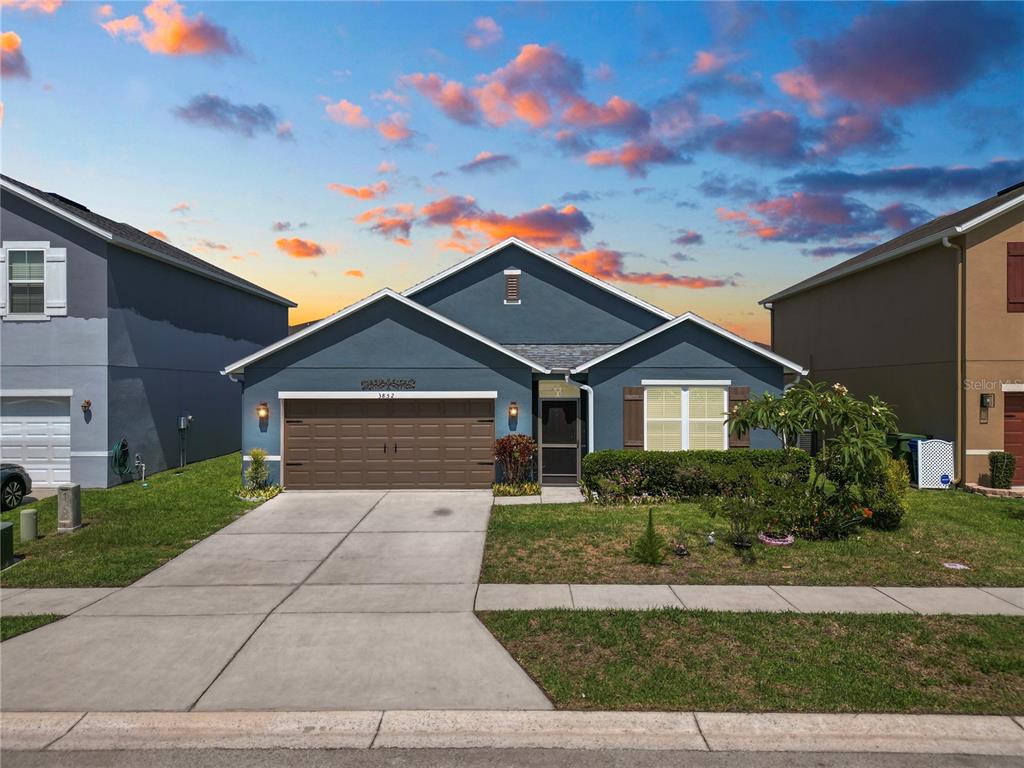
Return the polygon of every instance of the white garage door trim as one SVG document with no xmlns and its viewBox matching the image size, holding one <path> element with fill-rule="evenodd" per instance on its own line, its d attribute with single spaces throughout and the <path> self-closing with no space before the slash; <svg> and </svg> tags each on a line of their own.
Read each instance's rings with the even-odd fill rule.
<svg viewBox="0 0 1024 768">
<path fill-rule="evenodd" d="M 278 391 L 278 398 L 282 400 L 287 399 L 497 399 L 497 391 L 457 391 L 380 390 L 376 391 Z"/>
<path fill-rule="evenodd" d="M 24 467 L 31 478 L 34 487 L 50 487 L 71 481 L 71 439 L 70 396 L 40 397 L 36 395 L 22 397 L 6 394 L 12 390 L 5 390 L 4 405 L 22 401 L 37 401 L 41 404 L 51 404 L 57 413 L 45 415 L 17 416 L 0 416 L 0 457 L 4 461 L 18 464 Z"/>
</svg>

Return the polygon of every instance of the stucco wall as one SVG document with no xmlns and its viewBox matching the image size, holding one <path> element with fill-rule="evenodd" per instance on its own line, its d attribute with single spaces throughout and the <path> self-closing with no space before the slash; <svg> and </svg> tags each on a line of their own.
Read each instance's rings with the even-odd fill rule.
<svg viewBox="0 0 1024 768">
<path fill-rule="evenodd" d="M 596 450 L 623 448 L 623 387 L 641 386 L 642 379 L 683 380 L 730 380 L 733 386 L 750 386 L 752 396 L 765 392 L 780 393 L 783 386 L 783 367 L 694 323 L 685 322 L 613 357 L 589 370 L 588 382 L 594 389 L 597 415 L 594 435 Z M 774 448 L 780 445 L 774 434 L 756 429 L 751 435 L 751 448 Z"/>
<path fill-rule="evenodd" d="M 71 432 L 71 476 L 73 481 L 88 487 L 107 485 L 107 458 L 96 454 L 107 450 L 107 380 L 105 363 L 107 352 L 107 299 L 105 242 L 96 236 L 24 201 L 4 190 L 0 195 L 0 236 L 5 241 L 43 241 L 67 251 L 68 314 L 39 321 L 20 321 L 9 315 L 0 320 L 0 390 L 25 389 L 71 389 L 73 394 L 70 400 Z M 87 398 L 94 404 L 88 415 L 82 412 L 80 405 Z"/>
<path fill-rule="evenodd" d="M 361 391 L 363 379 L 386 378 L 415 378 L 417 391 L 497 391 L 495 430 L 497 437 L 515 431 L 530 434 L 533 417 L 531 407 L 532 372 L 529 367 L 392 299 L 385 298 L 247 367 L 244 376 L 244 402 L 242 408 L 242 445 L 244 454 L 258 447 L 274 457 L 281 454 L 281 404 L 278 398 L 279 391 Z M 258 403 L 265 401 L 271 406 L 271 416 L 262 428 L 255 414 Z M 507 414 L 510 401 L 519 403 L 519 420 L 510 424 Z M 279 481 L 279 464 L 270 462 L 274 481 Z"/>
<path fill-rule="evenodd" d="M 1007 242 L 1024 242 L 1024 209 L 1019 208 L 965 235 L 966 261 L 964 295 L 966 307 L 964 409 L 966 450 L 982 452 L 966 456 L 964 479 L 972 483 L 988 478 L 987 451 L 1004 448 L 1004 384 L 1024 385 L 1024 313 L 1007 313 Z M 984 424 L 980 404 L 980 396 L 982 392 L 995 394 L 995 406 L 989 410 Z"/>
<path fill-rule="evenodd" d="M 126 437 L 132 455 L 139 453 L 151 473 L 179 464 L 178 416 L 190 414 L 194 417 L 187 432 L 187 461 L 195 461 L 239 450 L 241 386 L 218 373 L 227 362 L 239 359 L 283 337 L 287 332 L 287 307 L 114 246 L 109 246 L 109 393 L 110 403 L 109 442 Z"/>
<path fill-rule="evenodd" d="M 958 373 L 956 367 L 956 257 L 954 251 L 937 245 L 776 302 L 773 311 L 773 348 L 780 354 L 810 368 L 810 379 L 842 382 L 857 396 L 878 395 L 895 409 L 901 430 L 928 434 L 945 439 L 955 439 L 956 429 Z"/>
<path fill-rule="evenodd" d="M 410 298 L 487 337 L 503 343 L 612 343 L 624 341 L 665 322 L 664 318 L 545 261 L 514 245 L 510 245 L 454 275 L 414 294 Z M 521 269 L 521 305 L 504 305 L 506 268 Z"/>
</svg>

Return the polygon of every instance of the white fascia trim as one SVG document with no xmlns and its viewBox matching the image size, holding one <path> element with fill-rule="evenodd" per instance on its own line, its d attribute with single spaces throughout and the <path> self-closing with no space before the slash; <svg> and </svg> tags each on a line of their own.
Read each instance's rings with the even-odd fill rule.
<svg viewBox="0 0 1024 768">
<path fill-rule="evenodd" d="M 504 269 L 504 275 L 520 275 L 522 270 L 514 268 Z"/>
<path fill-rule="evenodd" d="M 411 390 L 393 391 L 389 390 L 373 391 L 358 391 L 278 391 L 278 399 L 283 400 L 310 399 L 437 399 L 497 399 L 498 391 L 419 391 Z"/>
<path fill-rule="evenodd" d="M 110 455 L 110 451 L 100 450 L 93 450 L 91 451 L 71 451 L 69 455 L 73 458 L 82 458 L 91 457 L 89 458 L 107 457 Z"/>
<path fill-rule="evenodd" d="M 384 288 L 358 302 L 266 347 L 251 355 L 227 366 L 221 371 L 222 375 L 242 373 L 245 367 L 342 319 L 385 297 L 389 297 L 482 343 L 530 367 L 535 371 L 547 374 L 550 370 L 453 321 L 389 288 Z"/>
<path fill-rule="evenodd" d="M 1024 203 L 1024 191 L 1005 203 L 969 221 L 880 254 L 868 260 L 815 279 L 795 289 L 791 287 L 778 292 L 758 302 L 761 305 L 766 305 L 783 298 L 791 296 L 872 267 L 941 241 L 945 238 L 962 235 Z"/>
<path fill-rule="evenodd" d="M 668 379 L 664 380 L 658 379 L 641 379 L 641 386 L 731 386 L 731 380 L 710 380 L 688 379 Z"/>
<path fill-rule="evenodd" d="M 758 354 L 802 375 L 806 375 L 809 371 L 794 362 L 741 337 L 691 312 L 688 312 L 635 338 L 571 370 L 573 374 L 579 373 L 620 353 L 684 322 L 693 322 Z"/>
<path fill-rule="evenodd" d="M 104 239 L 124 248 L 183 270 L 197 274 L 212 280 L 284 305 L 290 307 L 298 306 L 295 302 L 265 290 L 242 284 L 218 274 L 184 264 L 150 249 L 143 245 L 123 239 L 101 228 L 62 209 L 10 182 L 0 179 L 0 187 Z"/>
<path fill-rule="evenodd" d="M 1001 388 L 1002 392 L 1024 392 L 1024 383 L 1002 383 Z"/>
<path fill-rule="evenodd" d="M 51 397 L 60 398 L 73 396 L 73 389 L 1 389 L 0 396 L 5 397 Z"/>
<path fill-rule="evenodd" d="M 272 461 L 281 462 L 281 456 L 273 455 L 268 455 L 264 457 L 264 461 Z M 252 459 L 251 455 L 245 454 L 242 458 L 243 461 L 251 461 Z"/>
<path fill-rule="evenodd" d="M 971 456 L 983 455 L 987 456 L 990 452 L 1001 452 L 1005 449 L 1001 448 L 991 448 L 989 449 L 969 449 L 965 451 L 965 454 Z"/>
<path fill-rule="evenodd" d="M 410 296 L 474 264 L 501 249 L 513 244 L 577 277 L 618 296 L 667 320 L 672 319 L 674 315 L 587 273 L 514 237 L 510 237 L 405 290 L 402 295 Z"/>
</svg>

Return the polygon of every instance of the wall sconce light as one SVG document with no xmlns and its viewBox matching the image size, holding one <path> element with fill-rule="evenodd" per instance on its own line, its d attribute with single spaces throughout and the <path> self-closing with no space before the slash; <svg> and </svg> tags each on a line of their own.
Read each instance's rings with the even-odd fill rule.
<svg viewBox="0 0 1024 768">
<path fill-rule="evenodd" d="M 995 406 L 995 395 L 992 393 L 983 393 L 980 395 L 981 405 L 982 408 L 991 408 Z"/>
<path fill-rule="evenodd" d="M 519 413 L 519 409 L 518 405 L 516 401 L 511 401 L 508 408 L 508 415 L 510 419 L 514 419 L 518 417 Z"/>
<path fill-rule="evenodd" d="M 257 406 L 256 413 L 260 420 L 266 420 L 269 416 L 269 407 L 268 403 L 264 401 Z"/>
<path fill-rule="evenodd" d="M 82 413 L 86 413 L 91 410 L 91 406 L 92 404 L 90 399 L 84 399 L 81 404 Z"/>
</svg>

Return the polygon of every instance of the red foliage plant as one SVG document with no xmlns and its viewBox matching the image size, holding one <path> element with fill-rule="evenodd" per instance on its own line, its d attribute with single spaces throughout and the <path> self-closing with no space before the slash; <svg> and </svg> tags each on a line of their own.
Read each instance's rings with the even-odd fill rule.
<svg viewBox="0 0 1024 768">
<path fill-rule="evenodd" d="M 502 437 L 496 440 L 494 450 L 494 457 L 502 469 L 502 478 L 505 483 L 520 483 L 526 480 L 532 465 L 533 459 L 537 451 L 537 445 L 533 438 L 523 434 L 513 433 Z"/>
</svg>

